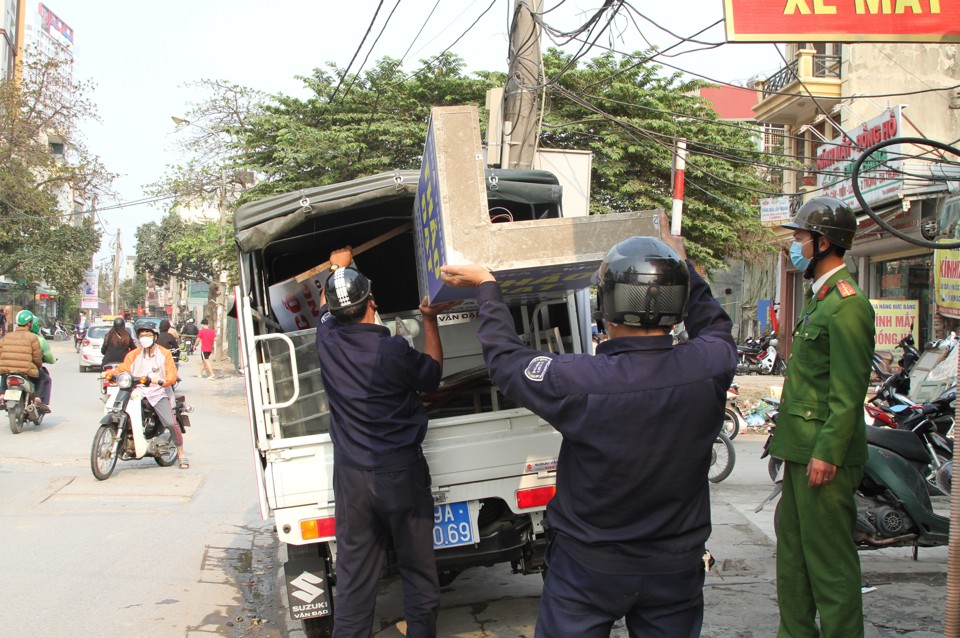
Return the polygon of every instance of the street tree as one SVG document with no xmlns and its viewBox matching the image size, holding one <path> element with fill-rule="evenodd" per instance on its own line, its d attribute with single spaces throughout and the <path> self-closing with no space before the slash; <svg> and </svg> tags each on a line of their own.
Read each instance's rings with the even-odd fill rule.
<svg viewBox="0 0 960 638">
<path fill-rule="evenodd" d="M 29 285 L 44 281 L 66 296 L 77 290 L 100 242 L 93 220 L 70 209 L 77 199 L 92 207 L 103 197 L 112 195 L 111 184 L 114 177 L 86 147 L 78 129 L 82 121 L 96 118 L 96 109 L 88 95 L 92 89 L 91 84 L 74 82 L 65 71 L 65 60 L 26 56 L 19 79 L 0 80 L 0 272 Z"/>
<path fill-rule="evenodd" d="M 137 272 L 134 278 L 125 279 L 118 284 L 118 301 L 120 308 L 127 309 L 132 309 L 137 307 L 143 303 L 146 295 L 146 279 L 142 272 Z"/>
<path fill-rule="evenodd" d="M 590 150 L 593 154 L 591 209 L 592 214 L 656 208 L 670 210 L 672 203 L 671 174 L 677 139 L 686 139 L 688 152 L 683 219 L 683 230 L 689 255 L 706 269 L 724 268 L 725 257 L 745 257 L 764 246 L 756 201 L 771 189 L 758 169 L 765 161 L 755 141 L 760 132 L 738 124 L 720 121 L 710 102 L 696 95 L 696 89 L 707 86 L 706 82 L 685 80 L 679 74 L 663 75 L 659 66 L 646 62 L 650 52 L 628 56 L 604 54 L 583 64 L 570 55 L 552 48 L 544 57 L 545 76 L 552 79 L 546 91 L 550 110 L 544 117 L 541 147 Z"/>
<path fill-rule="evenodd" d="M 300 78 L 309 94 L 306 98 L 277 95 L 238 131 L 238 146 L 242 164 L 266 177 L 244 195 L 244 201 L 301 188 L 334 183 L 395 169 L 419 168 L 431 106 L 470 104 L 484 105 L 486 89 L 503 84 L 504 74 L 482 72 L 465 76 L 463 59 L 445 52 L 413 73 L 403 71 L 400 60 L 385 57 L 369 70 L 359 74 L 348 74 L 331 63 L 325 68 L 316 68 L 310 76 Z"/>
</svg>

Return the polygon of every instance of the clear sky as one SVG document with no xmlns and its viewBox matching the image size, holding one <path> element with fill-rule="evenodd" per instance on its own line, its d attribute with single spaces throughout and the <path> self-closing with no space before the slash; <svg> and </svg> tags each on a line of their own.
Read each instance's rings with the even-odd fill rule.
<svg viewBox="0 0 960 638">
<path fill-rule="evenodd" d="M 132 2 L 128 0 L 45 0 L 45 4 L 74 30 L 75 78 L 96 83 L 92 98 L 98 105 L 101 122 L 87 122 L 82 126 L 91 151 L 101 156 L 110 171 L 122 174 L 115 187 L 123 203 L 145 198 L 141 187 L 160 178 L 166 165 L 179 161 L 173 151 L 175 125 L 170 116 L 184 114 L 188 103 L 203 99 L 183 85 L 201 79 L 224 79 L 269 93 L 301 94 L 301 83 L 294 78 L 330 61 L 346 66 L 357 49 L 381 0 L 334 2 L 327 0 L 170 0 L 163 2 Z M 413 69 L 417 61 L 438 54 L 467 32 L 451 50 L 464 58 L 470 70 L 506 70 L 508 21 L 515 0 L 383 0 L 378 19 L 352 70 L 356 71 L 395 5 L 396 9 L 366 64 L 386 55 L 405 58 Z M 693 73 L 728 82 L 746 80 L 759 73 L 769 75 L 783 64 L 773 44 L 727 44 L 713 49 L 662 59 Z M 689 37 L 723 18 L 723 0 L 672 0 L 664 2 L 633 2 L 642 13 L 679 37 Z M 125 255 L 133 255 L 137 225 L 162 218 L 163 206 L 140 204 L 99 213 L 104 232 L 98 261 L 106 258 L 108 246 L 119 228 Z M 623 16 L 598 43 L 628 52 L 647 48 L 644 37 L 664 49 L 679 40 L 641 18 Z M 545 21 L 567 31 L 579 26 L 601 0 L 544 0 Z M 723 42 L 722 23 L 696 36 L 704 42 Z M 37 10 L 36 0 L 28 0 L 28 12 Z M 699 47 L 688 43 L 672 52 Z M 490 10 L 473 26 L 469 26 L 490 6 Z"/>
</svg>

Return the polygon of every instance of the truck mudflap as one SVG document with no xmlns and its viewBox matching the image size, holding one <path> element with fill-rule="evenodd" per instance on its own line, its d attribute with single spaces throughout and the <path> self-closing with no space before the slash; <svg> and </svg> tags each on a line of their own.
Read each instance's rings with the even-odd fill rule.
<svg viewBox="0 0 960 638">
<path fill-rule="evenodd" d="M 288 547 L 288 559 L 284 566 L 285 583 L 291 617 L 296 620 L 302 620 L 332 616 L 333 604 L 331 584 L 328 578 L 328 562 L 316 545 L 301 547 Z"/>
</svg>

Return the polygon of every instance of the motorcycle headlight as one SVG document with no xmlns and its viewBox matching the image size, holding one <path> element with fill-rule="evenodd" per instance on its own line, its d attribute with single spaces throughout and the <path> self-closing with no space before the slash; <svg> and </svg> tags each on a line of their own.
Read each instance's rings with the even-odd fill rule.
<svg viewBox="0 0 960 638">
<path fill-rule="evenodd" d="M 127 372 L 119 374 L 116 379 L 118 387 L 121 389 L 129 389 L 133 387 L 133 378 L 131 374 Z"/>
</svg>

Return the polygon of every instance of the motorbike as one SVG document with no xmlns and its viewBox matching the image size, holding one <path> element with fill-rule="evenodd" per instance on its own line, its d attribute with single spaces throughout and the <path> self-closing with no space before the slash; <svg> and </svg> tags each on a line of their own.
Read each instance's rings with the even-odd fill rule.
<svg viewBox="0 0 960 638">
<path fill-rule="evenodd" d="M 183 356 L 186 355 L 192 355 L 194 352 L 196 341 L 196 335 L 184 335 L 181 339 L 182 343 L 181 348 L 181 356 L 180 358 L 181 362 L 186 362 L 188 359 Z"/>
<path fill-rule="evenodd" d="M 8 414 L 10 430 L 14 434 L 20 434 L 26 422 L 31 422 L 39 426 L 44 418 L 44 413 L 40 411 L 34 401 L 35 386 L 33 382 L 24 375 L 13 373 L 5 374 L 5 390 L 3 396 L 3 403 Z"/>
<path fill-rule="evenodd" d="M 55 323 L 53 331 L 53 338 L 56 340 L 63 341 L 67 340 L 69 335 L 62 321 L 58 320 Z"/>
<path fill-rule="evenodd" d="M 74 331 L 74 336 L 75 348 L 78 353 L 82 343 L 85 337 L 86 337 L 87 329 L 85 328 L 76 327 Z"/>
<path fill-rule="evenodd" d="M 943 546 L 949 543 L 949 518 L 936 514 L 926 486 L 927 482 L 913 464 L 888 448 L 868 443 L 868 458 L 864 468 L 864 473 L 855 495 L 857 517 L 853 539 L 859 549 L 867 550 L 891 547 L 913 547 L 913 559 L 917 559 L 919 547 Z M 782 492 L 782 482 L 777 481 L 773 491 L 754 511 L 759 512 Z M 912 434 L 904 431 L 868 428 L 868 441 L 870 431 L 905 434 L 916 441 Z M 774 514 L 775 530 L 779 519 L 779 501 Z M 952 461 L 943 471 L 945 477 L 952 472 Z"/>
<path fill-rule="evenodd" d="M 738 359 L 736 373 L 741 374 L 757 373 L 767 375 L 771 374 L 782 375 L 786 370 L 786 365 L 776 348 L 778 344 L 778 340 L 770 335 L 766 335 L 759 340 L 747 339 L 744 345 L 737 345 L 737 353 Z"/>
<path fill-rule="evenodd" d="M 127 371 L 115 376 L 111 373 L 107 378 L 111 383 L 108 389 L 104 414 L 94 438 L 91 453 L 91 469 L 97 480 L 106 480 L 112 475 L 118 459 L 128 461 L 151 457 L 162 467 L 172 466 L 177 461 L 177 451 L 174 437 L 162 424 L 153 408 L 138 389 L 152 384 L 148 377 L 134 377 Z M 175 426 L 183 432 L 190 426 L 189 414 L 193 408 L 185 404 L 185 396 L 176 393 L 174 407 Z"/>
<path fill-rule="evenodd" d="M 111 384 L 110 380 L 112 376 L 111 372 L 118 364 L 113 363 L 102 364 L 101 374 L 98 378 L 98 382 L 101 395 L 101 402 L 105 402 L 107 397 L 107 391 Z"/>
<path fill-rule="evenodd" d="M 713 446 L 710 466 L 708 472 L 708 480 L 713 483 L 719 483 L 729 476 L 733 470 L 736 456 L 734 447 L 732 443 L 725 433 L 721 429 Z"/>
<path fill-rule="evenodd" d="M 722 430 L 730 440 L 734 439 L 739 433 L 741 429 L 746 427 L 746 421 L 738 404 L 739 394 L 739 389 L 737 384 L 732 384 L 727 391 L 727 402 Z"/>
</svg>

